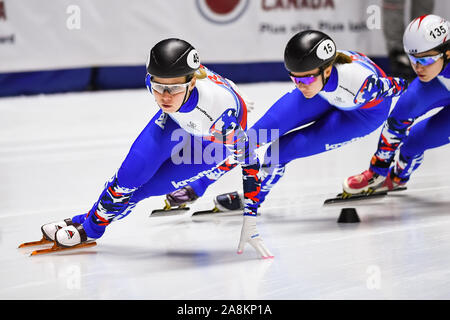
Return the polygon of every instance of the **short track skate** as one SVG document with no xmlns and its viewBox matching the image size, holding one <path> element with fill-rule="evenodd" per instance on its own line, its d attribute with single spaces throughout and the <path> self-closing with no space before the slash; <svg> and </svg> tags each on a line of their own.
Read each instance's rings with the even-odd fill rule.
<svg viewBox="0 0 450 320">
<path fill-rule="evenodd" d="M 344 192 L 340 193 L 334 198 L 327 199 L 324 201 L 324 205 L 338 203 L 344 203 L 352 201 L 364 200 L 384 197 L 393 192 L 408 190 L 407 189 L 406 185 L 405 187 L 401 187 L 394 189 L 390 191 L 387 190 L 383 191 L 374 191 L 370 189 L 366 192 L 364 192 L 356 194 L 351 194 L 344 191 Z"/>
<path fill-rule="evenodd" d="M 20 244 L 18 248 L 25 248 L 44 245 L 48 247 L 47 248 L 35 250 L 36 251 L 31 252 L 30 256 L 32 256 L 51 253 L 56 252 L 76 249 L 80 248 L 84 248 L 91 247 L 96 245 L 98 244 L 94 241 L 90 241 L 86 242 L 70 247 L 62 247 L 57 245 L 55 241 L 53 241 L 47 240 L 44 236 L 41 240 L 37 241 L 27 242 Z M 48 245 L 53 245 L 49 248 Z"/>
</svg>

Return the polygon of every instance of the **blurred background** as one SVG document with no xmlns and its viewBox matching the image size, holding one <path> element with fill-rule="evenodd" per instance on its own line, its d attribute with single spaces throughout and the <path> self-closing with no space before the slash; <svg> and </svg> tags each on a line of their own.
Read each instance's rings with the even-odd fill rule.
<svg viewBox="0 0 450 320">
<path fill-rule="evenodd" d="M 123 0 L 0 0 L 0 96 L 8 96 L 93 90 L 144 88 L 145 64 L 150 48 L 163 38 L 176 37 L 187 40 L 198 50 L 203 64 L 238 83 L 250 83 L 268 81 L 289 81 L 282 62 L 285 43 L 297 32 L 307 29 L 319 29 L 334 38 L 339 49 L 359 51 L 373 58 L 387 73 L 408 75 L 409 69 L 407 58 L 403 55 L 401 40 L 404 28 L 413 17 L 428 13 L 435 13 L 449 19 L 450 2 L 446 0 L 295 0 L 172 0 L 168 1 L 142 0 L 127 1 Z"/>
</svg>

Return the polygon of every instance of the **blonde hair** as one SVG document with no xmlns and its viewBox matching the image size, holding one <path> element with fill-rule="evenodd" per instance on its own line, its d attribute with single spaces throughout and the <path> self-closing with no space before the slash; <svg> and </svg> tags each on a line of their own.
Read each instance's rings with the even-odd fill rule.
<svg viewBox="0 0 450 320">
<path fill-rule="evenodd" d="M 194 74 L 194 77 L 198 79 L 203 79 L 207 77 L 206 71 L 204 70 L 203 66 L 200 66 L 200 68 L 198 68 Z"/>
<path fill-rule="evenodd" d="M 323 70 L 333 65 L 338 64 L 343 64 L 352 63 L 352 61 L 353 61 L 351 57 L 341 52 L 337 52 L 337 53 L 334 59 L 324 66 L 322 68 Z"/>
<path fill-rule="evenodd" d="M 197 79 L 203 79 L 207 77 L 206 71 L 205 71 L 203 66 L 201 66 L 193 73 L 185 76 L 186 83 L 187 82 L 191 81 L 194 77 Z"/>
<path fill-rule="evenodd" d="M 351 57 L 341 52 L 337 52 L 337 54 L 334 60 L 333 59 L 333 64 L 343 64 L 352 63 L 352 61 L 353 61 Z"/>
</svg>

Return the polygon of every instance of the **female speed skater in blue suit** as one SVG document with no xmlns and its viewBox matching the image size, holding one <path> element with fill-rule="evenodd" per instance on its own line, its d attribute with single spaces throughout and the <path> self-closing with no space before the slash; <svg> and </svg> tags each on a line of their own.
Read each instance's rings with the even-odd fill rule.
<svg viewBox="0 0 450 320">
<path fill-rule="evenodd" d="M 285 65 L 296 88 L 283 96 L 248 130 L 260 135 L 263 131 L 271 145 L 267 150 L 261 172 L 262 183 L 259 198 L 261 204 L 269 192 L 284 174 L 287 164 L 296 159 L 307 157 L 334 149 L 369 134 L 381 126 L 388 116 L 393 97 L 401 95 L 407 89 L 407 83 L 404 79 L 387 77 L 383 71 L 365 55 L 354 51 L 337 51 L 334 41 L 328 36 L 320 31 L 308 30 L 296 34 L 286 45 L 284 59 Z M 214 180 L 204 177 L 190 184 L 197 196 L 201 196 Z M 221 170 L 228 171 L 234 167 L 221 166 Z"/>
<path fill-rule="evenodd" d="M 347 178 L 343 183 L 344 192 L 351 194 L 366 193 L 391 190 L 404 186 L 409 180 L 411 175 L 423 161 L 425 151 L 429 149 L 447 145 L 450 141 L 450 67 L 448 63 L 450 59 L 450 25 L 448 21 L 436 15 L 426 15 L 414 19 L 405 30 L 403 40 L 404 48 L 409 57 L 413 69 L 418 77 L 413 80 L 408 90 L 399 99 L 384 125 L 380 137 L 377 150 L 372 157 L 369 169 L 360 174 Z M 430 111 L 438 108 L 442 108 L 438 112 L 414 124 L 415 120 Z M 398 161 L 393 160 L 398 151 Z"/>
<path fill-rule="evenodd" d="M 183 40 L 171 38 L 163 40 L 154 46 L 150 52 L 147 67 L 146 84 L 161 110 L 153 117 L 134 142 L 128 154 L 115 175 L 106 184 L 98 199 L 89 211 L 71 218 L 46 224 L 41 227 L 45 239 L 52 241 L 60 248 L 82 246 L 101 237 L 110 223 L 128 215 L 138 202 L 151 196 L 166 194 L 202 177 L 217 178 L 221 173 L 211 168 L 212 165 L 233 163 L 241 165 L 242 170 L 245 207 L 238 253 L 242 253 L 246 244 L 250 244 L 262 258 L 272 258 L 270 251 L 266 248 L 256 227 L 256 220 L 258 204 L 257 195 L 260 189 L 260 180 L 258 175 L 260 164 L 255 152 L 256 147 L 246 134 L 247 118 L 247 106 L 245 100 L 234 83 L 202 66 L 197 52 L 190 44 Z M 191 189 L 185 186 L 182 191 L 192 195 Z"/>
</svg>

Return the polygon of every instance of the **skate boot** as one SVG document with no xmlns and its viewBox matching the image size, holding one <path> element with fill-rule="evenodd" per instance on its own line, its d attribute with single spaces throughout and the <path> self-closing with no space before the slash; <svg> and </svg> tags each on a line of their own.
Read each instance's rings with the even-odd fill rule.
<svg viewBox="0 0 450 320">
<path fill-rule="evenodd" d="M 216 208 L 222 212 L 239 210 L 243 210 L 244 209 L 243 200 L 243 194 L 241 194 L 236 191 L 219 195 L 218 196 L 214 198 L 214 203 Z"/>
<path fill-rule="evenodd" d="M 382 185 L 377 191 L 393 191 L 402 189 L 406 189 L 406 182 L 404 181 L 394 173 L 394 170 L 391 170 Z"/>
<path fill-rule="evenodd" d="M 194 190 L 190 186 L 186 186 L 166 195 L 167 202 L 168 202 L 171 207 L 179 206 L 194 202 L 198 197 Z"/>
<path fill-rule="evenodd" d="M 358 175 L 352 176 L 348 178 L 343 182 L 343 186 L 344 194 L 350 195 L 359 194 L 371 194 L 375 192 L 379 192 L 392 191 L 403 187 L 406 185 L 400 179 L 394 175 L 392 171 L 385 177 L 378 174 L 369 169 Z"/>
<path fill-rule="evenodd" d="M 64 220 L 48 223 L 41 226 L 42 238 L 41 240 L 28 242 L 23 243 L 19 245 L 19 248 L 23 248 L 44 245 L 49 244 L 53 244 L 55 239 L 55 235 L 57 231 L 63 228 L 73 224 L 72 220 L 69 218 Z"/>
<path fill-rule="evenodd" d="M 244 199 L 243 193 L 235 192 L 231 192 L 219 195 L 214 198 L 214 208 L 209 210 L 197 211 L 192 214 L 192 216 L 198 216 L 214 214 L 226 212 L 228 213 L 232 213 L 237 210 L 242 211 L 244 208 L 243 198 Z"/>
<path fill-rule="evenodd" d="M 43 236 L 46 240 L 53 241 L 55 240 L 55 233 L 60 229 L 67 226 L 73 225 L 73 221 L 69 218 L 64 220 L 48 223 L 41 226 L 41 229 Z"/>
<path fill-rule="evenodd" d="M 161 209 L 156 209 L 151 212 L 150 217 L 166 216 L 177 215 L 185 212 L 191 209 L 186 205 L 189 203 L 193 203 L 198 197 L 193 188 L 188 185 L 180 189 L 174 191 L 166 195 L 165 206 Z"/>
<path fill-rule="evenodd" d="M 244 195 L 240 192 L 235 191 L 233 192 L 226 193 L 218 195 L 214 199 L 214 208 L 209 210 L 197 211 L 192 214 L 192 216 L 196 216 L 205 215 L 216 213 L 229 213 L 233 214 L 238 210 L 240 215 L 244 209 Z"/>
<path fill-rule="evenodd" d="M 89 238 L 86 234 L 85 230 L 81 224 L 74 223 L 58 230 L 55 235 L 55 241 L 58 246 L 64 248 L 68 248 L 82 245 L 83 244 L 91 242 L 95 240 L 94 238 Z"/>
<path fill-rule="evenodd" d="M 380 191 L 379 189 L 383 184 L 386 178 L 386 177 L 380 175 L 376 173 L 369 169 L 360 174 L 352 176 L 343 181 L 343 192 L 351 195 L 354 194 L 371 193 L 375 191 L 375 190 Z"/>
<path fill-rule="evenodd" d="M 80 248 L 91 247 L 96 245 L 95 239 L 87 237 L 85 232 L 81 224 L 75 223 L 70 219 L 64 219 L 66 220 L 46 224 L 41 227 L 43 235 L 42 239 L 38 241 L 26 242 L 19 245 L 19 248 L 24 248 L 52 244 L 52 246 L 47 248 L 33 251 L 30 255 L 32 256 L 51 253 L 66 250 Z"/>
</svg>

